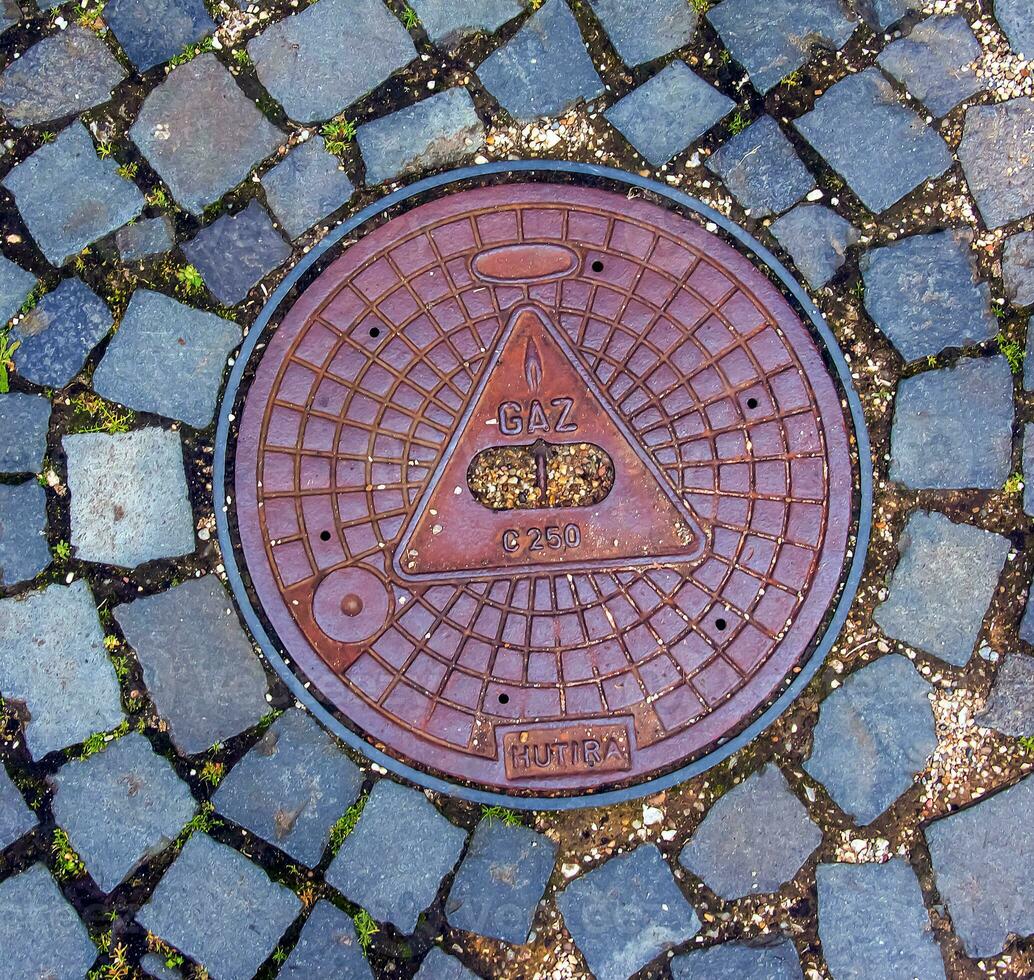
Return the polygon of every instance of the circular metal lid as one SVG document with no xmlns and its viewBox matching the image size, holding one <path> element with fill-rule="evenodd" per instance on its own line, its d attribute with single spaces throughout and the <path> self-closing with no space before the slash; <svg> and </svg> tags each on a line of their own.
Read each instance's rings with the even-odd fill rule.
<svg viewBox="0 0 1034 980">
<path fill-rule="evenodd" d="M 233 545 L 244 574 L 237 597 L 253 606 L 279 665 L 329 709 L 340 731 L 419 780 L 443 779 L 475 791 L 563 799 L 613 789 L 634 790 L 711 756 L 758 718 L 803 670 L 831 618 L 847 577 L 856 497 L 852 416 L 829 364 L 840 353 L 800 316 L 765 272 L 729 243 L 674 209 L 596 187 L 524 180 L 460 190 L 402 211 L 347 245 L 286 303 L 273 299 L 266 328 L 238 367 L 223 413 L 239 405 L 235 432 L 221 425 L 232 461 Z"/>
</svg>

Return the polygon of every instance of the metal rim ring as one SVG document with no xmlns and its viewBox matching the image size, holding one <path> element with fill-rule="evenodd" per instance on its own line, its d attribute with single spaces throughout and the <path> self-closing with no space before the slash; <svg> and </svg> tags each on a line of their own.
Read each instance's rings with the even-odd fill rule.
<svg viewBox="0 0 1034 980">
<path fill-rule="evenodd" d="M 226 572 L 241 613 L 266 656 L 297 699 L 349 745 L 383 767 L 432 790 L 481 803 L 499 803 L 524 809 L 566 809 L 620 802 L 659 791 L 705 771 L 746 745 L 782 714 L 818 670 L 843 625 L 860 578 L 870 535 L 872 492 L 869 443 L 860 401 L 852 386 L 848 366 L 832 334 L 808 296 L 771 253 L 739 227 L 704 204 L 656 182 L 604 167 L 527 161 L 466 168 L 422 180 L 398 190 L 364 209 L 334 230 L 295 267 L 269 299 L 236 358 L 221 404 L 216 435 L 214 486 L 225 492 L 232 416 L 249 363 L 270 321 L 301 280 L 310 274 L 347 235 L 396 206 L 403 205 L 424 194 L 498 175 L 588 178 L 650 192 L 678 209 L 692 213 L 722 230 L 757 267 L 770 271 L 804 314 L 819 342 L 847 403 L 857 449 L 857 519 L 852 552 L 845 565 L 840 594 L 810 653 L 799 662 L 797 675 L 746 727 L 701 757 L 671 771 L 625 787 L 567 796 L 513 795 L 454 782 L 414 767 L 375 747 L 334 716 L 308 688 L 285 661 L 257 611 L 253 608 L 235 551 L 225 495 L 216 510 L 217 526 Z"/>
</svg>

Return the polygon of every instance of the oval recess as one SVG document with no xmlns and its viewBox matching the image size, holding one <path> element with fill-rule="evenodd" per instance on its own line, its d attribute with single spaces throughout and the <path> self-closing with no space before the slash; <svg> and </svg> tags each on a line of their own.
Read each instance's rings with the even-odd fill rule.
<svg viewBox="0 0 1034 980">
<path fill-rule="evenodd" d="M 550 444 L 541 439 L 532 444 L 516 446 L 495 446 L 482 450 L 472 459 L 467 472 L 468 491 L 480 505 L 494 511 L 589 507 L 601 502 L 611 493 L 615 480 L 614 463 L 609 454 L 599 446 L 586 442 Z"/>
<path fill-rule="evenodd" d="M 494 247 L 478 253 L 472 260 L 472 271 L 475 276 L 485 281 L 502 283 L 509 282 L 530 282 L 563 278 L 575 272 L 579 265 L 579 258 L 574 250 L 558 244 L 538 242 L 530 242 Z"/>
</svg>

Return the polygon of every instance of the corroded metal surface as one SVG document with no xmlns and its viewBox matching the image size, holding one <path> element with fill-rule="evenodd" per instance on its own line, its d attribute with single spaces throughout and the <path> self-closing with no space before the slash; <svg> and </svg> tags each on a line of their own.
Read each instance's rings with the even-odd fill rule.
<svg viewBox="0 0 1034 980">
<path fill-rule="evenodd" d="M 505 793 L 569 794 L 631 784 L 682 766 L 738 731 L 772 699 L 806 656 L 840 588 L 851 527 L 853 485 L 849 431 L 841 401 L 815 340 L 771 282 L 731 246 L 670 210 L 601 190 L 550 184 L 512 184 L 454 193 L 390 220 L 349 247 L 303 292 L 268 339 L 245 399 L 236 446 L 235 500 L 241 552 L 265 616 L 296 669 L 371 743 L 420 770 Z M 613 486 L 588 506 L 494 509 L 478 501 L 468 482 L 472 462 L 488 449 L 529 446 L 541 455 L 573 442 L 591 444 L 613 461 Z"/>
</svg>

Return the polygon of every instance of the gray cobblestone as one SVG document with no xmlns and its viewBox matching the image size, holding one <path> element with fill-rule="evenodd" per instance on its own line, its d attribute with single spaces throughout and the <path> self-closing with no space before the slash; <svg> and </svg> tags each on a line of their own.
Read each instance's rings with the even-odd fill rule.
<svg viewBox="0 0 1034 980">
<path fill-rule="evenodd" d="M 1017 784 L 972 806 L 930 823 L 925 832 L 933 865 L 935 884 L 967 953 L 974 957 L 992 957 L 1004 947 L 1009 932 L 1027 936 L 1034 931 L 1034 907 L 1030 900 L 1031 882 L 1034 878 L 1034 840 L 1030 823 L 1030 814 L 1034 805 L 1034 781 L 1027 776 Z"/>
<path fill-rule="evenodd" d="M 812 289 L 819 289 L 827 283 L 845 263 L 847 249 L 859 240 L 859 232 L 848 221 L 824 205 L 814 204 L 801 204 L 772 223 L 771 232 L 789 253 L 798 269 Z"/>
<path fill-rule="evenodd" d="M 773 945 L 753 946 L 729 941 L 702 951 L 694 951 L 674 958 L 671 965 L 673 980 L 804 980 L 799 959 L 791 941 L 784 941 Z"/>
<path fill-rule="evenodd" d="M 419 969 L 415 975 L 413 980 L 478 980 L 478 976 L 456 959 L 443 952 L 441 948 L 435 946 L 425 957 Z"/>
<path fill-rule="evenodd" d="M 195 216 L 242 181 L 253 168 L 286 141 L 287 137 L 267 121 L 255 104 L 248 99 L 213 54 L 206 53 L 177 68 L 148 95 L 130 131 L 130 137 L 170 189 L 175 200 Z"/>
<path fill-rule="evenodd" d="M 20 21 L 22 12 L 17 0 L 0 0 L 0 32 L 5 31 Z"/>
<path fill-rule="evenodd" d="M 442 880 L 456 866 L 467 834 L 440 814 L 423 794 L 382 779 L 373 789 L 354 830 L 346 839 L 326 872 L 326 881 L 352 901 L 363 907 L 378 921 L 391 922 L 403 934 L 413 933 L 420 914 L 432 904 Z M 392 854 L 392 861 L 384 861 L 384 854 Z"/>
<path fill-rule="evenodd" d="M 413 105 L 359 127 L 356 138 L 366 167 L 366 182 L 371 185 L 393 180 L 421 170 L 436 169 L 458 164 L 481 149 L 485 134 L 484 127 L 475 110 L 473 101 L 465 89 L 458 87 L 439 93 Z"/>
<path fill-rule="evenodd" d="M 1023 430 L 1022 459 L 1022 472 L 1024 476 L 1023 495 L 1023 509 L 1029 515 L 1034 517 L 1034 423 L 1025 423 Z M 1030 478 L 1025 477 L 1030 473 Z"/>
<path fill-rule="evenodd" d="M 340 168 L 338 158 L 325 151 L 322 141 L 314 138 L 290 151 L 285 158 L 261 178 L 268 205 L 290 238 L 296 239 L 318 222 L 345 204 L 353 195 L 355 188 L 348 176 Z"/>
<path fill-rule="evenodd" d="M 875 67 L 841 79 L 819 97 L 812 110 L 796 120 L 794 125 L 830 166 L 840 174 L 866 207 L 879 214 L 906 196 L 925 181 L 942 174 L 952 166 L 951 152 L 941 137 L 914 112 L 900 103 L 890 84 Z M 881 166 L 872 166 L 872 160 L 881 160 Z"/>
<path fill-rule="evenodd" d="M 373 974 L 357 937 L 352 919 L 327 901 L 321 900 L 316 905 L 306 921 L 296 945 L 278 975 L 281 980 L 311 980 L 318 977 L 336 977 L 344 980 L 373 980 Z"/>
<path fill-rule="evenodd" d="M 1012 737 L 1020 738 L 1034 735 L 1034 658 L 1023 654 L 1013 653 L 1006 655 L 999 665 L 986 705 L 974 718 L 980 725 L 992 728 Z"/>
<path fill-rule="evenodd" d="M 1034 56 L 1034 9 L 1030 0 L 994 0 L 993 7 L 994 15 L 1006 35 L 1013 50 L 1029 58 Z"/>
<path fill-rule="evenodd" d="M 16 371 L 23 377 L 39 385 L 61 388 L 68 384 L 82 368 L 90 352 L 110 332 L 114 321 L 106 304 L 79 279 L 65 279 L 14 326 L 11 337 L 20 343 L 14 357 Z"/>
<path fill-rule="evenodd" d="M 42 864 L 35 864 L 27 870 L 0 883 L 0 947 L 4 952 L 4 973 L 11 980 L 77 980 L 85 975 L 97 958 L 98 951 L 91 941 L 86 928 Z"/>
<path fill-rule="evenodd" d="M 6 324 L 18 311 L 36 283 L 36 277 L 0 254 L 0 325 Z"/>
<path fill-rule="evenodd" d="M 359 796 L 363 778 L 359 768 L 339 750 L 332 739 L 302 710 L 294 709 L 281 716 L 233 769 L 213 796 L 213 802 L 219 812 L 309 867 L 317 865 L 329 841 L 332 825 Z"/>
<path fill-rule="evenodd" d="M 0 396 L 0 431 L 5 435 L 0 445 L 0 473 L 26 473 L 39 471 L 46 449 L 49 424 L 51 413 L 51 403 L 46 398 L 22 393 L 11 393 Z"/>
<path fill-rule="evenodd" d="M 642 844 L 630 853 L 606 859 L 601 865 L 573 880 L 556 897 L 566 928 L 583 954 L 596 980 L 624 980 L 670 948 L 686 942 L 700 930 L 700 920 L 678 887 L 670 869 L 654 844 Z"/>
<path fill-rule="evenodd" d="M 786 211 L 806 195 L 815 185 L 814 179 L 775 120 L 765 114 L 718 149 L 707 161 L 708 168 L 720 176 L 731 192 L 752 217 L 759 218 Z"/>
<path fill-rule="evenodd" d="M 822 832 L 809 818 L 806 809 L 792 793 L 779 769 L 771 764 L 727 791 L 712 807 L 679 855 L 679 863 L 698 877 L 721 898 L 731 900 L 751 894 L 773 892 L 796 875 L 808 857 L 821 844 Z M 778 849 L 769 846 L 774 838 L 780 841 Z"/>
<path fill-rule="evenodd" d="M 135 409 L 181 420 L 196 428 L 206 428 L 213 418 L 219 388 L 230 352 L 241 342 L 241 329 L 231 321 L 185 305 L 169 297 L 144 289 L 138 289 L 133 295 L 121 323 L 94 375 L 94 389 L 104 397 Z"/>
<path fill-rule="evenodd" d="M 0 586 L 9 587 L 34 578 L 50 564 L 51 556 L 46 537 L 47 520 L 45 494 L 41 486 L 33 479 L 17 485 L 0 484 Z"/>
<path fill-rule="evenodd" d="M 432 42 L 448 47 L 477 32 L 492 33 L 524 12 L 525 8 L 516 0 L 412 0 L 411 5 Z"/>
<path fill-rule="evenodd" d="M 876 31 L 885 31 L 906 16 L 908 13 L 921 10 L 924 5 L 922 0 L 856 0 L 857 10 L 866 22 Z"/>
<path fill-rule="evenodd" d="M 885 71 L 901 83 L 937 117 L 944 116 L 961 102 L 983 90 L 985 82 L 970 65 L 981 58 L 981 48 L 964 17 L 957 15 L 948 17 L 932 17 L 915 26 L 907 36 L 889 45 L 876 60 Z"/>
<path fill-rule="evenodd" d="M 52 779 L 55 790 L 53 808 L 56 821 L 68 834 L 73 847 L 83 860 L 90 875 L 103 892 L 110 893 L 141 864 L 170 845 L 195 811 L 197 805 L 185 784 L 180 781 L 168 761 L 155 754 L 143 735 L 133 732 L 108 744 L 103 751 L 83 761 L 72 761 L 63 766 Z"/>
<path fill-rule="evenodd" d="M 589 0 L 592 9 L 621 59 L 628 65 L 634 66 L 654 60 L 690 43 L 697 31 L 698 15 L 695 8 L 681 0 Z"/>
<path fill-rule="evenodd" d="M 243 301 L 253 287 L 290 257 L 290 248 L 275 229 L 265 209 L 254 198 L 243 210 L 233 215 L 225 214 L 203 229 L 190 241 L 181 246 L 183 252 L 201 274 L 209 290 L 224 304 L 235 305 Z"/>
<path fill-rule="evenodd" d="M 153 427 L 122 434 L 89 433 L 65 435 L 62 442 L 67 458 L 71 511 L 71 542 L 80 560 L 133 568 L 145 562 L 182 555 L 194 551 L 193 517 L 188 495 L 179 433 Z"/>
<path fill-rule="evenodd" d="M 264 872 L 235 850 L 199 833 L 193 834 L 135 918 L 145 928 L 194 959 L 220 980 L 249 980 L 273 950 L 282 935 L 301 910 L 299 899 L 286 886 L 272 882 Z"/>
<path fill-rule="evenodd" d="M 182 752 L 191 756 L 234 736 L 257 723 L 267 710 L 265 675 L 221 585 L 214 576 L 189 580 L 162 593 L 116 607 L 113 615 L 142 663 L 144 682 L 160 715 L 168 722 L 173 743 Z"/>
<path fill-rule="evenodd" d="M 22 162 L 15 165 L 2 180 L 2 185 L 13 194 L 17 208 L 35 241 L 49 262 L 58 266 L 141 213 L 145 202 L 138 188 L 118 175 L 116 162 L 112 159 L 100 160 L 86 127 L 74 121 L 51 142 L 43 145 Z"/>
<path fill-rule="evenodd" d="M 1018 307 L 1034 305 L 1034 232 L 1021 232 L 1006 239 L 1003 251 L 1003 275 L 1006 297 Z"/>
<path fill-rule="evenodd" d="M 102 40 L 89 31 L 72 23 L 64 30 L 43 39 L 11 63 L 0 75 L 0 105 L 8 122 L 17 127 L 36 125 L 70 116 L 108 101 L 116 87 L 126 78 L 126 74 Z"/>
<path fill-rule="evenodd" d="M 735 103 L 694 73 L 681 60 L 676 60 L 604 112 L 604 116 L 651 164 L 661 166 L 703 135 L 734 108 Z"/>
<path fill-rule="evenodd" d="M 972 234 L 943 230 L 932 234 L 914 236 L 867 251 L 859 262 L 865 285 L 864 301 L 867 312 L 906 360 L 937 354 L 943 349 L 982 342 L 996 335 L 999 327 L 991 311 L 989 286 L 981 279 L 970 248 Z"/>
<path fill-rule="evenodd" d="M 490 55 L 477 70 L 478 77 L 492 96 L 517 120 L 529 120 L 539 116 L 557 115 L 580 100 L 588 101 L 603 93 L 604 87 L 585 48 L 577 23 L 563 0 L 547 0 L 508 42 Z"/>
<path fill-rule="evenodd" d="M 834 49 L 842 48 L 858 24 L 836 0 L 723 0 L 708 11 L 707 16 L 736 60 L 744 66 L 754 87 L 763 95 L 775 87 L 780 80 L 802 66 L 809 59 L 812 45 L 819 43 Z"/>
<path fill-rule="evenodd" d="M 986 225 L 993 229 L 1034 213 L 1034 182 L 1028 180 L 1027 169 L 1015 162 L 1034 158 L 1034 100 L 1025 97 L 994 105 L 969 107 L 966 112 L 963 136 L 958 155 L 970 190 Z"/>
<path fill-rule="evenodd" d="M 961 666 L 969 660 L 1010 548 L 1008 538 L 965 524 L 955 523 L 943 515 L 919 511 L 910 516 L 899 541 L 900 559 L 892 577 L 888 598 L 874 610 L 874 620 L 889 636 L 933 654 L 954 665 Z"/>
<path fill-rule="evenodd" d="M 104 8 L 104 21 L 110 28 L 132 62 L 140 72 L 144 72 L 180 54 L 187 46 L 198 42 L 206 35 L 215 30 L 215 25 L 204 6 L 203 0 L 108 0 Z"/>
<path fill-rule="evenodd" d="M 125 226 L 116 233 L 116 242 L 123 262 L 138 261 L 170 251 L 174 246 L 174 234 L 170 219 L 164 215 L 159 217 L 141 220 L 133 224 Z"/>
<path fill-rule="evenodd" d="M 870 823 L 883 813 L 912 784 L 914 775 L 921 769 L 937 744 L 932 713 L 928 699 L 929 687 L 903 657 L 891 653 L 853 673 L 822 703 L 810 758 L 803 764 L 806 771 L 825 786 L 833 800 L 862 826 Z"/>
<path fill-rule="evenodd" d="M 35 814 L 28 806 L 22 796 L 2 765 L 0 765 L 0 852 L 13 844 L 36 827 L 39 822 Z"/>
<path fill-rule="evenodd" d="M 322 0 L 274 24 L 248 43 L 247 50 L 254 61 L 259 79 L 292 119 L 302 122 L 322 121 L 330 118 L 370 92 L 416 57 L 417 53 L 411 38 L 402 25 L 378 0 Z"/>
<path fill-rule="evenodd" d="M 837 980 L 872 980 L 874 963 L 885 977 L 920 978 L 924 980 L 944 980 L 945 974 L 941 953 L 934 939 L 918 882 L 912 869 L 902 858 L 894 858 L 884 864 L 820 864 L 817 871 L 818 889 L 819 934 L 826 961 Z"/>
<path fill-rule="evenodd" d="M 890 478 L 913 489 L 979 488 L 999 489 L 1010 474 L 1014 412 L 1011 369 L 1003 356 L 962 360 L 952 367 L 924 372 L 902 380 L 898 387 L 891 436 Z"/>
<path fill-rule="evenodd" d="M 119 689 L 114 670 L 104 650 L 102 632 L 91 592 L 82 579 L 66 587 L 54 585 L 18 598 L 0 600 L 0 690 L 9 701 L 23 704 L 29 713 L 24 732 L 26 745 L 32 758 L 39 759 L 53 751 L 79 743 L 95 732 L 114 729 L 122 720 Z"/>
<path fill-rule="evenodd" d="M 453 927 L 518 945 L 526 943 L 537 906 L 542 897 L 556 859 L 557 846 L 548 838 L 525 827 L 508 827 L 502 821 L 482 819 L 475 831 L 446 900 L 446 916 Z"/>
</svg>

